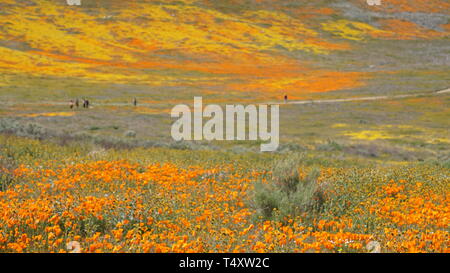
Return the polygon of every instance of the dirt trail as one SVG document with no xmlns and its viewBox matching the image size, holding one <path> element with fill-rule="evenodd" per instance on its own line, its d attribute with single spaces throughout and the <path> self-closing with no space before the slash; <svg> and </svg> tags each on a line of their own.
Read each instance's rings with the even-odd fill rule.
<svg viewBox="0 0 450 273">
<path fill-rule="evenodd" d="M 414 97 L 425 96 L 430 96 L 439 95 L 447 93 L 450 93 L 450 88 L 442 90 L 433 92 L 423 93 L 407 94 L 387 96 L 379 96 L 361 97 L 347 98 L 339 99 L 317 100 L 301 100 L 289 101 L 285 104 L 309 104 L 330 103 L 353 102 L 358 101 L 372 101 L 377 100 L 394 99 Z M 269 104 L 279 104 L 279 102 L 273 102 Z"/>
<path fill-rule="evenodd" d="M 446 93 L 450 93 L 450 87 L 449 89 L 442 90 L 440 91 L 435 92 L 439 94 Z"/>
<path fill-rule="evenodd" d="M 442 90 L 431 92 L 423 93 L 407 94 L 387 96 L 377 96 L 361 97 L 357 97 L 338 99 L 311 100 L 295 100 L 289 101 L 285 104 L 310 104 L 333 103 L 351 102 L 362 101 L 372 101 L 377 100 L 396 99 L 413 97 L 426 96 L 433 96 L 445 94 L 450 92 L 450 88 Z M 69 102 L 54 101 L 32 102 L 10 102 L 0 101 L 0 104 L 7 105 L 65 105 L 69 106 Z M 94 106 L 91 107 L 93 108 L 96 106 L 132 106 L 132 103 L 114 103 L 94 102 Z M 265 102 L 259 104 L 284 104 L 284 102 L 276 101 L 271 102 Z M 138 106 L 153 106 L 156 104 L 148 103 L 139 103 Z"/>
</svg>

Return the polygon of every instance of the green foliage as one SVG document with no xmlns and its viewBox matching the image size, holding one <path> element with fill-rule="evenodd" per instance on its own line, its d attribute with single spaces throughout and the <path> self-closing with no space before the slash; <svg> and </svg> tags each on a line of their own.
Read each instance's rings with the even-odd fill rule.
<svg viewBox="0 0 450 273">
<path fill-rule="evenodd" d="M 327 142 L 327 143 L 322 144 L 317 147 L 318 150 L 325 151 L 341 151 L 343 150 L 342 146 L 338 143 L 334 141 L 329 139 Z"/>
<path fill-rule="evenodd" d="M 132 130 L 129 130 L 125 132 L 124 136 L 128 138 L 135 138 L 136 136 L 136 132 Z"/>
<path fill-rule="evenodd" d="M 48 131 L 44 128 L 38 124 L 29 122 L 24 124 L 21 124 L 9 119 L 0 119 L 0 133 L 13 134 L 19 136 L 26 137 L 34 139 L 45 139 L 48 135 Z"/>
<path fill-rule="evenodd" d="M 319 185 L 318 180 L 321 171 L 315 168 L 310 171 L 307 176 L 302 179 L 298 169 L 304 157 L 302 154 L 295 154 L 282 159 L 276 162 L 272 168 L 272 175 L 268 184 L 261 183 L 256 187 L 255 202 L 257 209 L 264 219 L 271 219 L 276 218 L 282 221 L 288 217 L 293 217 L 307 213 L 315 213 L 321 210 L 325 202 L 325 189 Z"/>
<path fill-rule="evenodd" d="M 5 149 L 0 149 L 0 191 L 4 191 L 8 188 L 7 187 L 14 183 L 15 181 L 14 173 L 13 172 L 17 165 L 13 157 L 8 153 L 3 152 L 4 150 Z"/>
</svg>

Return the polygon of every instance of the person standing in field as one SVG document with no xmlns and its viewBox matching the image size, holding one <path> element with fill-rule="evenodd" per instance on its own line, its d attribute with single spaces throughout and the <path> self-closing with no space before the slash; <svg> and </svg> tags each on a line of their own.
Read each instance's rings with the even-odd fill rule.
<svg viewBox="0 0 450 273">
<path fill-rule="evenodd" d="M 83 98 L 83 108 L 88 108 L 89 103 L 87 99 Z"/>
<path fill-rule="evenodd" d="M 284 95 L 284 103 L 286 104 L 288 100 L 288 96 L 286 95 Z"/>
<path fill-rule="evenodd" d="M 137 100 L 138 99 L 134 98 L 133 103 L 134 106 L 137 106 Z"/>
<path fill-rule="evenodd" d="M 79 108 L 79 101 L 78 97 L 75 101 L 75 107 L 78 108 Z"/>
</svg>

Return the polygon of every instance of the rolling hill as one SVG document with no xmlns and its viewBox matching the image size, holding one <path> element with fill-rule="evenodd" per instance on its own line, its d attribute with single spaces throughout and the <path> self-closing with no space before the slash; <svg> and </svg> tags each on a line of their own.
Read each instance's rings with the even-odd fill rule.
<svg viewBox="0 0 450 273">
<path fill-rule="evenodd" d="M 315 94 L 329 91 L 366 89 L 370 86 L 380 89 L 387 79 L 394 77 L 401 82 L 407 79 L 414 87 L 423 91 L 417 82 L 443 73 L 448 67 L 448 40 L 450 33 L 450 2 L 437 0 L 429 1 L 384 0 L 380 6 L 369 6 L 365 0 L 339 1 L 224 1 L 202 0 L 162 1 L 82 1 L 82 6 L 70 6 L 64 1 L 30 0 L 25 1 L 1 0 L 0 8 L 0 96 L 9 97 L 19 89 L 26 93 L 22 98 L 36 97 L 36 88 L 44 99 L 73 88 L 74 83 L 86 85 L 81 89 L 101 84 L 114 85 L 137 86 L 149 90 L 168 90 L 175 93 L 180 89 L 203 94 L 210 94 L 220 99 L 226 96 L 236 96 L 266 99 L 279 97 L 286 92 L 294 98 L 304 98 Z M 433 88 L 445 87 L 441 81 L 433 81 Z M 417 66 L 411 76 L 411 62 Z"/>
</svg>

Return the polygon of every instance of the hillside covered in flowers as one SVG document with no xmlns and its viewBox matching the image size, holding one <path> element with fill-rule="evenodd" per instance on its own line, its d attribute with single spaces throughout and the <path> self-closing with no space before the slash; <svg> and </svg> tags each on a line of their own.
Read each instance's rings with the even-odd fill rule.
<svg viewBox="0 0 450 273">
<path fill-rule="evenodd" d="M 381 0 L 381 5 L 371 5 L 365 0 L 82 0 L 80 5 L 68 5 L 66 0 L 0 0 L 0 253 L 170 253 L 291 253 L 450 253 L 450 103 L 449 74 L 450 2 L 446 0 Z M 196 96 L 202 97 L 205 104 L 230 105 L 278 104 L 279 110 L 279 149 L 270 153 L 259 152 L 262 141 L 174 141 L 171 135 L 171 109 L 178 104 L 190 105 Z"/>
<path fill-rule="evenodd" d="M 305 184 L 313 168 L 320 168 L 313 182 L 321 193 L 320 210 L 287 208 L 280 195 L 269 195 L 259 192 L 259 188 L 272 184 L 273 175 L 266 167 L 272 163 L 263 156 L 248 155 L 235 164 L 218 164 L 207 160 L 212 152 L 197 152 L 205 167 L 198 166 L 187 158 L 192 157 L 192 152 L 171 151 L 166 149 L 129 150 L 127 160 L 117 160 L 118 151 L 105 151 L 99 154 L 73 153 L 77 146 L 64 147 L 13 137 L 1 137 L 0 164 L 2 169 L 0 199 L 0 252 L 72 252 L 71 243 L 76 242 L 80 248 L 74 250 L 81 252 L 371 252 L 370 241 L 379 243 L 383 252 L 449 252 L 449 169 L 444 167 L 426 165 L 387 167 L 326 167 L 304 163 L 298 167 L 298 175 Z M 226 154 L 215 152 L 214 156 L 218 161 L 226 159 Z M 172 162 L 184 163 L 167 163 L 163 156 L 169 154 Z M 296 201 L 291 205 L 302 206 L 302 202 Z M 12 166 L 12 157 L 16 160 Z"/>
</svg>

